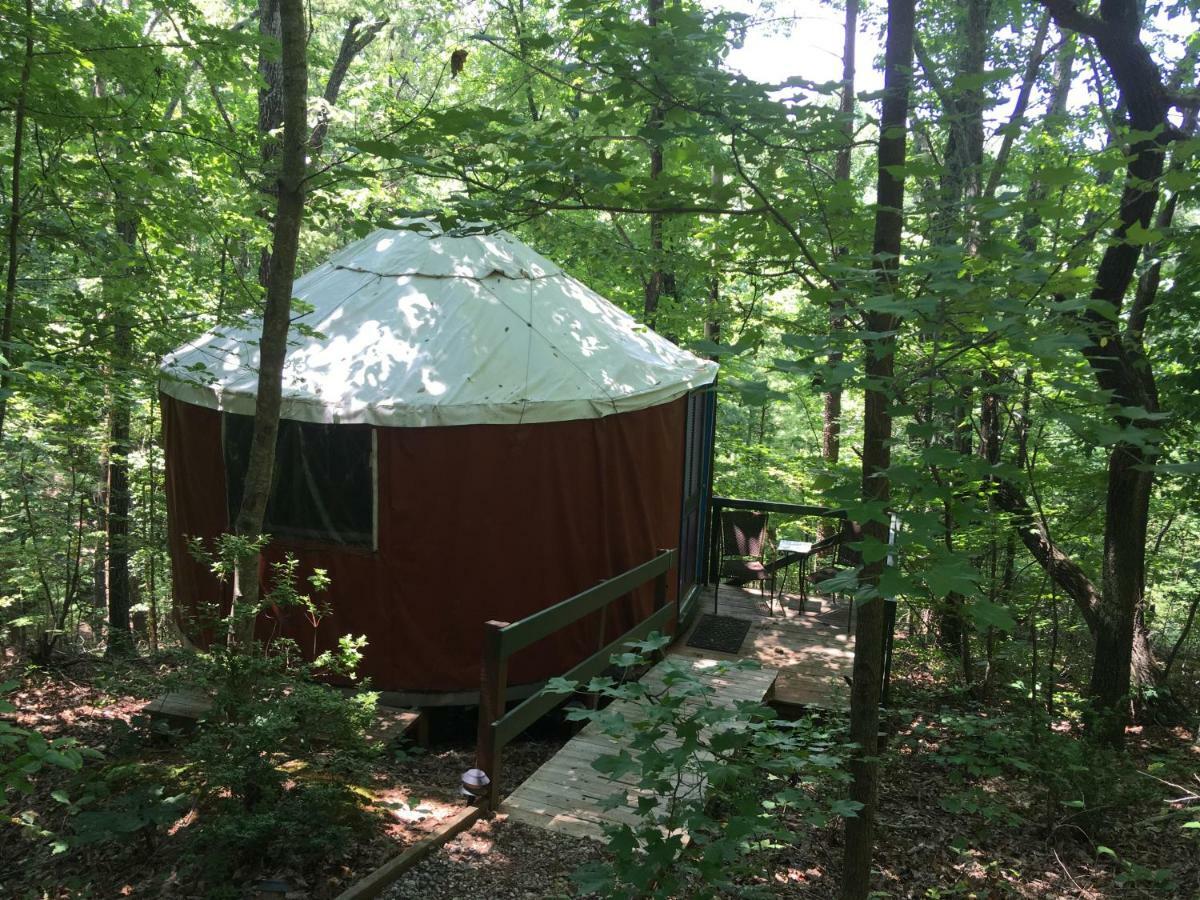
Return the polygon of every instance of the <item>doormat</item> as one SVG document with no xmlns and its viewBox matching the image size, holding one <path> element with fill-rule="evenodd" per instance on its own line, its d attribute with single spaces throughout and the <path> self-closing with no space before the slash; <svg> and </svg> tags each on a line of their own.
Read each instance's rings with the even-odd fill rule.
<svg viewBox="0 0 1200 900">
<path fill-rule="evenodd" d="M 738 653 L 752 624 L 751 620 L 705 613 L 701 617 L 687 642 L 688 646 L 731 654 Z"/>
</svg>

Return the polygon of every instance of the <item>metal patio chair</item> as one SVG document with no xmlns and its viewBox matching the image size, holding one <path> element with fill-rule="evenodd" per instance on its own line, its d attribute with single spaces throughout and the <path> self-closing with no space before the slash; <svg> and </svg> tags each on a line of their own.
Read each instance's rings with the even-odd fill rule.
<svg viewBox="0 0 1200 900">
<path fill-rule="evenodd" d="M 714 614 L 718 611 L 719 585 L 723 579 L 739 586 L 752 582 L 771 585 L 769 604 L 773 604 L 775 575 L 775 567 L 767 562 L 769 546 L 768 513 L 744 510 L 724 510 L 721 515 L 720 544 L 718 551 L 719 570 L 714 589 Z"/>
</svg>

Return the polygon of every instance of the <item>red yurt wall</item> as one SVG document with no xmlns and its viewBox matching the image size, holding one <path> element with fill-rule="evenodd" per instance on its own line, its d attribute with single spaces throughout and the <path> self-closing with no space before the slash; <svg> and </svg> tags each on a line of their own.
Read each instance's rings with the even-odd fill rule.
<svg viewBox="0 0 1200 900">
<path fill-rule="evenodd" d="M 380 690 L 451 693 L 478 689 L 483 622 L 490 619 L 515 621 L 649 559 L 659 548 L 675 548 L 679 541 L 686 397 L 659 406 L 602 418 L 538 424 L 376 429 L 377 549 L 372 551 L 288 541 L 275 541 L 265 555 L 268 563 L 291 551 L 300 559 L 302 578 L 316 566 L 329 571 L 332 614 L 320 623 L 315 646 L 325 650 L 345 633 L 368 636 L 361 672 Z M 221 595 L 221 585 L 187 552 L 187 537 L 210 538 L 228 529 L 220 412 L 163 396 L 169 528 L 177 612 L 189 637 L 204 643 L 187 614 Z M 510 663 L 510 684 L 529 683 L 559 674 L 597 649 L 596 619 L 561 632 L 519 653 Z M 607 639 L 616 638 L 652 610 L 650 586 L 608 611 Z M 259 623 L 260 636 L 278 631 L 294 638 L 304 650 L 313 647 L 313 628 L 298 615 Z"/>
</svg>

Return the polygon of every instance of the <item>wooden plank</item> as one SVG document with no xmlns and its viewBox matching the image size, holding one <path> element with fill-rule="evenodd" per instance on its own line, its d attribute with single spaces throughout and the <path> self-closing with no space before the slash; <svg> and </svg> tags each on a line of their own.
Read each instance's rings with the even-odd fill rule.
<svg viewBox="0 0 1200 900">
<path fill-rule="evenodd" d="M 588 832 L 578 822 L 639 824 L 643 821 L 633 807 L 638 797 L 654 796 L 651 789 L 640 787 L 637 773 L 628 773 L 615 779 L 596 770 L 592 764 L 602 756 L 626 751 L 638 756 L 625 741 L 604 733 L 598 722 L 591 722 L 552 758 L 545 763 L 501 805 L 501 811 L 518 810 L 523 820 L 555 831 L 555 823 L 566 822 L 568 828 L 580 833 Z M 761 702 L 774 684 L 774 670 L 732 670 L 713 679 L 716 692 L 711 699 L 689 698 L 688 705 L 699 706 L 707 701 L 729 706 L 741 700 Z M 662 687 L 669 672 L 676 667 L 684 670 L 702 668 L 706 661 L 669 658 L 652 668 L 643 678 L 652 687 Z M 617 701 L 612 710 L 635 722 L 644 715 L 641 705 L 631 701 Z M 681 781 L 687 794 L 703 794 L 705 786 L 701 776 L 688 772 Z M 602 808 L 604 801 L 618 793 L 625 794 L 627 805 L 609 810 Z M 666 737 L 657 742 L 664 749 L 680 745 L 681 741 Z"/>
<path fill-rule="evenodd" d="M 389 744 L 397 740 L 414 728 L 419 728 L 419 720 L 425 715 L 419 711 L 408 709 L 397 709 L 389 707 L 377 706 L 372 724 L 367 727 L 365 735 L 368 741 Z"/>
<path fill-rule="evenodd" d="M 483 815 L 484 810 L 480 807 L 468 807 L 440 827 L 438 831 L 408 848 L 338 895 L 337 900 L 366 900 L 380 896 L 389 886 L 409 869 L 435 849 L 470 827 Z"/>
<path fill-rule="evenodd" d="M 505 655 L 510 655 L 626 595 L 646 582 L 669 571 L 675 564 L 677 550 L 664 550 L 649 561 L 576 595 L 537 612 L 503 629 L 502 648 Z"/>
<path fill-rule="evenodd" d="M 577 745 L 573 749 L 564 748 L 547 763 L 544 772 L 538 772 L 539 780 L 551 781 L 559 785 L 566 785 L 584 781 L 591 781 L 613 785 L 626 785 L 639 788 L 640 778 L 636 773 L 626 773 L 614 778 L 595 769 L 591 764 L 600 756 L 589 752 Z M 698 775 L 684 773 L 680 780 L 681 784 L 689 787 L 700 783 L 703 779 Z"/>
<path fill-rule="evenodd" d="M 607 823 L 626 824 L 635 827 L 641 823 L 641 818 L 631 809 L 622 810 L 618 809 L 606 810 L 600 809 L 598 802 L 585 803 L 557 797 L 532 789 L 527 789 L 506 798 L 499 811 L 503 813 L 516 809 L 529 813 L 552 818 L 561 814 L 600 825 Z"/>
<path fill-rule="evenodd" d="M 212 709 L 212 700 L 205 693 L 195 690 L 184 689 L 167 693 L 151 701 L 144 706 L 142 711 L 152 717 L 159 717 L 177 720 L 195 722 L 203 718 Z"/>
<path fill-rule="evenodd" d="M 502 633 L 505 623 L 493 619 L 485 623 L 477 738 L 476 767 L 484 772 L 490 780 L 487 789 L 486 802 L 489 807 L 495 808 L 501 796 L 500 790 L 502 781 L 502 752 L 504 744 L 498 733 L 497 721 L 504 715 L 507 674 L 507 657 L 502 650 Z"/>
<path fill-rule="evenodd" d="M 606 838 L 602 827 L 598 824 L 565 814 L 550 816 L 540 813 L 531 812 L 522 808 L 503 808 L 503 814 L 513 821 L 550 831 L 564 833 L 572 836 L 602 841 Z"/>
<path fill-rule="evenodd" d="M 501 808 L 551 808 L 583 818 L 592 818 L 598 821 L 622 822 L 632 825 L 640 823 L 641 819 L 634 806 L 638 797 L 643 795 L 622 785 L 609 783 L 589 783 L 583 786 L 587 792 L 572 791 L 568 792 L 553 790 L 544 785 L 526 785 L 504 801 Z M 608 808 L 604 808 L 604 801 L 615 795 L 623 795 L 625 799 L 624 805 Z"/>
</svg>

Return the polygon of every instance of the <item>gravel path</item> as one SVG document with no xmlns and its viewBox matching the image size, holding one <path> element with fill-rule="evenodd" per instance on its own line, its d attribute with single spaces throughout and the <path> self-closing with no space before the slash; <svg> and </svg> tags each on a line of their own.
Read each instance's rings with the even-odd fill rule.
<svg viewBox="0 0 1200 900">
<path fill-rule="evenodd" d="M 592 840 L 556 834 L 507 820 L 503 815 L 480 822 L 427 858 L 403 876 L 384 897 L 388 900 L 535 900 L 576 896 L 569 876 L 579 866 L 601 856 L 601 845 Z"/>
</svg>

